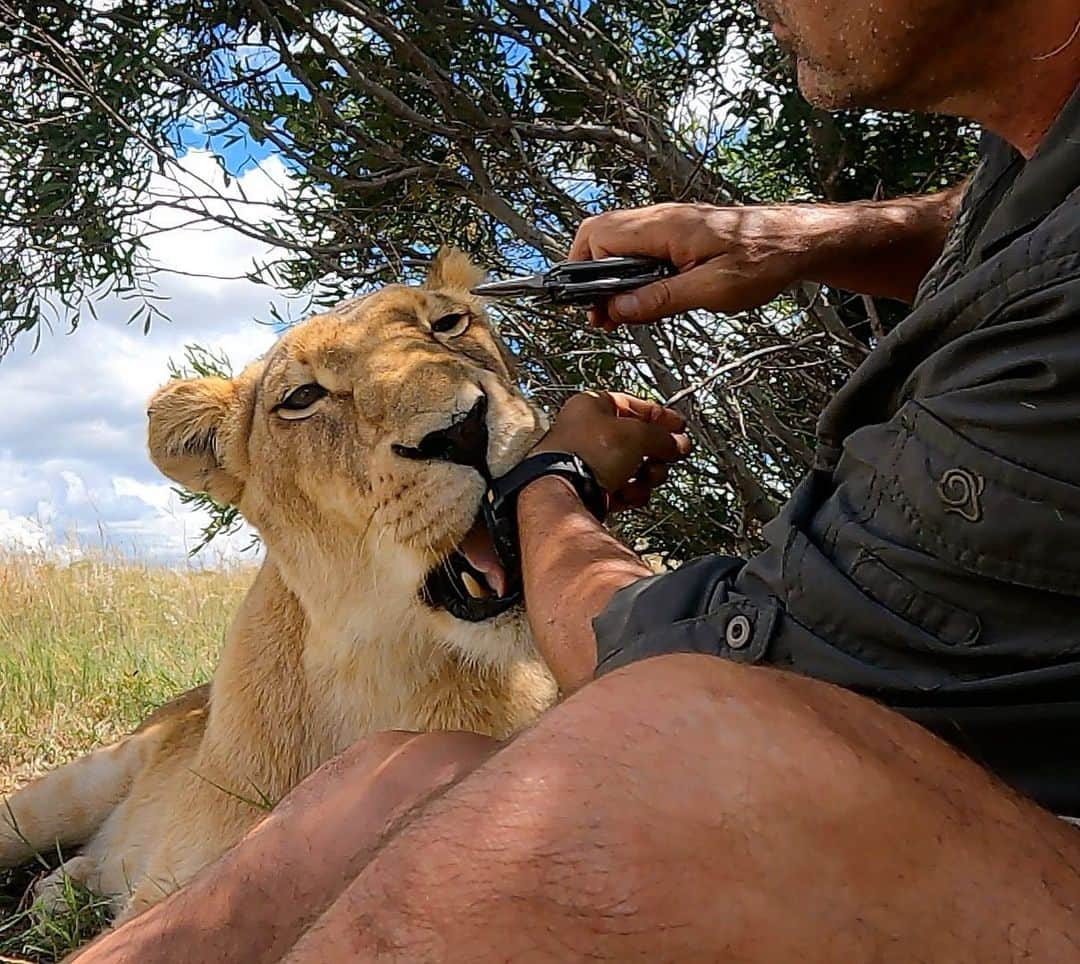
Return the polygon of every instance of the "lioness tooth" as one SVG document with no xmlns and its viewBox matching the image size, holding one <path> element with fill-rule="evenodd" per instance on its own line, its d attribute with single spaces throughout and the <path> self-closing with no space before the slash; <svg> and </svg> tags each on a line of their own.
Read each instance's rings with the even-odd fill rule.
<svg viewBox="0 0 1080 964">
<path fill-rule="evenodd" d="M 461 579 L 466 589 L 472 597 L 479 599 L 487 598 L 490 594 L 469 572 L 461 572 Z"/>
</svg>

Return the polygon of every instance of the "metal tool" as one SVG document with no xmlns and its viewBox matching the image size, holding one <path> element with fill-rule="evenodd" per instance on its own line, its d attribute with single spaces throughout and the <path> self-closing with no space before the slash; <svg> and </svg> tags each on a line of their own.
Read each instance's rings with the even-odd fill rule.
<svg viewBox="0 0 1080 964">
<path fill-rule="evenodd" d="M 554 264 L 546 271 L 530 275 L 487 282 L 474 287 L 470 292 L 475 295 L 499 299 L 530 297 L 542 303 L 565 305 L 590 305 L 599 303 L 613 295 L 649 284 L 675 274 L 677 269 L 667 261 L 641 257 L 611 257 L 589 261 L 565 261 Z"/>
</svg>

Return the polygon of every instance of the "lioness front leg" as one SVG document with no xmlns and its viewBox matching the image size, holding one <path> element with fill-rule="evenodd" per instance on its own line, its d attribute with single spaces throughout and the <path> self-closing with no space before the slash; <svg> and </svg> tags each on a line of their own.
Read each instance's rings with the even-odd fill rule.
<svg viewBox="0 0 1080 964">
<path fill-rule="evenodd" d="M 33 890 L 36 907 L 45 914 L 54 915 L 71 907 L 69 896 L 72 887 L 84 887 L 97 894 L 98 890 L 97 874 L 98 863 L 92 856 L 80 855 L 63 862 L 53 871 L 34 884 Z"/>
<path fill-rule="evenodd" d="M 168 805 L 158 805 L 155 826 L 146 830 L 153 835 L 153 845 L 148 848 L 139 875 L 129 876 L 131 869 L 114 860 L 107 868 L 108 883 L 112 885 L 111 893 L 120 893 L 113 924 L 123 923 L 164 899 L 193 879 L 203 868 L 212 863 L 233 846 L 266 815 L 267 811 L 217 785 L 218 781 L 206 778 L 190 770 L 177 774 L 159 796 L 168 798 Z"/>
</svg>

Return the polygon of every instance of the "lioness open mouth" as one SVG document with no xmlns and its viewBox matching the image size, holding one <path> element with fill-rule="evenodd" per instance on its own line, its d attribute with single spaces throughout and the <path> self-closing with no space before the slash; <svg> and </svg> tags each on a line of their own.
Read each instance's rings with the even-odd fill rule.
<svg viewBox="0 0 1080 964">
<path fill-rule="evenodd" d="M 456 549 L 429 572 L 422 589 L 422 598 L 431 607 L 444 609 L 457 618 L 465 621 L 474 622 L 489 620 L 510 609 L 520 601 L 521 595 L 516 586 L 516 578 L 507 574 L 498 557 L 490 535 L 482 517 L 478 517 L 473 526 Z"/>
</svg>

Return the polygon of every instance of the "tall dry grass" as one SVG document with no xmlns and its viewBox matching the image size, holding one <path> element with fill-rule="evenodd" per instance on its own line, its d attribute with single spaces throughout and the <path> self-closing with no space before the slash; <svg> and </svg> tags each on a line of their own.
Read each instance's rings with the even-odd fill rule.
<svg viewBox="0 0 1080 964">
<path fill-rule="evenodd" d="M 252 567 L 205 571 L 193 567 L 169 569 L 131 562 L 103 553 L 63 565 L 32 554 L 0 553 L 0 795 L 33 774 L 60 764 L 131 729 L 156 705 L 209 678 L 230 619 L 254 575 Z"/>
<path fill-rule="evenodd" d="M 135 726 L 150 710 L 180 692 L 210 678 L 227 626 L 255 572 L 251 567 L 206 572 L 191 566 L 168 570 L 101 553 L 62 565 L 43 555 L 0 552 L 0 796 L 28 778 L 112 740 Z M 47 913 L 31 907 L 29 886 L 42 869 L 35 864 L 0 872 L 0 961 L 54 962 L 89 939 L 107 922 L 103 902 L 68 881 L 62 908 Z M 55 853 L 43 856 L 56 863 Z"/>
</svg>

